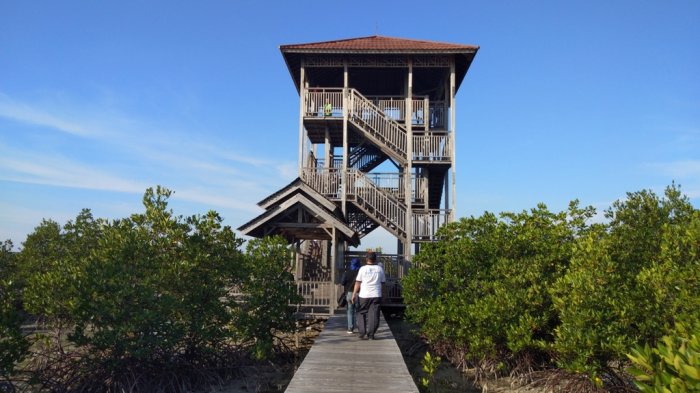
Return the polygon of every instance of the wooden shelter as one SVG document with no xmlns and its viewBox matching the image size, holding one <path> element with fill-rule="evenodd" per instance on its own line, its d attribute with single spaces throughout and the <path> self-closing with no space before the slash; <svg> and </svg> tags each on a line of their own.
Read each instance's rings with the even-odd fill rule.
<svg viewBox="0 0 700 393">
<path fill-rule="evenodd" d="M 397 263 L 404 267 L 421 243 L 435 241 L 437 228 L 455 219 L 455 96 L 478 50 L 477 46 L 376 36 L 358 38 L 302 44 L 282 45 L 280 49 L 299 95 L 299 178 L 260 203 L 266 212 L 240 228 L 242 233 L 253 236 L 280 234 L 297 245 L 300 255 L 309 254 L 311 245 L 321 244 L 320 257 L 329 272 L 323 276 L 335 282 L 347 256 L 347 246 L 356 244 L 360 239 L 380 226 L 396 237 L 400 256 Z M 305 263 L 301 256 L 296 264 Z"/>
</svg>

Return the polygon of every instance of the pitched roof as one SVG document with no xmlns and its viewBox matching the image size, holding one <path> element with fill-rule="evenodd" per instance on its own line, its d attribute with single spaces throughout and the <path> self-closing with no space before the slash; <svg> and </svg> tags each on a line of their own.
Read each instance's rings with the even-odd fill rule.
<svg viewBox="0 0 700 393">
<path fill-rule="evenodd" d="M 428 56 L 441 55 L 454 57 L 456 70 L 456 88 L 458 89 L 480 47 L 475 45 L 468 45 L 422 40 L 417 40 L 373 35 L 373 36 L 308 43 L 281 45 L 280 49 L 297 90 L 300 91 L 300 70 L 303 58 L 310 56 L 328 56 L 332 57 L 343 56 L 357 56 L 361 57 L 386 56 L 392 57 L 413 56 Z"/>
<path fill-rule="evenodd" d="M 298 178 L 258 204 L 265 208 L 265 212 L 238 228 L 245 236 L 262 237 L 269 234 L 280 234 L 289 240 L 298 239 L 308 239 L 327 240 L 331 238 L 330 228 L 336 228 L 338 235 L 355 247 L 359 244 L 359 235 L 347 224 L 341 211 L 335 205 L 322 195 L 307 186 Z M 313 220 L 308 222 L 297 222 L 299 216 L 295 213 L 300 209 L 309 213 L 305 217 Z"/>
<path fill-rule="evenodd" d="M 479 46 L 457 44 L 423 40 L 418 40 L 398 38 L 375 35 L 374 36 L 301 44 L 280 45 L 281 52 L 323 52 L 325 53 L 337 51 L 346 53 L 351 52 L 407 53 L 456 53 L 473 52 L 479 49 Z"/>
</svg>

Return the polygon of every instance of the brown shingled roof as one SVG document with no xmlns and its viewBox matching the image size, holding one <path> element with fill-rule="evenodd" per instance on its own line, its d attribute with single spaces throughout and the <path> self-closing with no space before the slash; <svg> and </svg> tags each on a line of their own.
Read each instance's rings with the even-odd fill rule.
<svg viewBox="0 0 700 393">
<path fill-rule="evenodd" d="M 328 52 L 341 51 L 345 52 L 349 51 L 368 52 L 399 52 L 403 53 L 430 52 L 445 52 L 452 53 L 457 52 L 474 51 L 478 50 L 479 46 L 456 44 L 422 40 L 416 40 L 388 37 L 376 35 L 365 37 L 301 44 L 280 45 L 280 51 L 285 52 Z"/>
</svg>

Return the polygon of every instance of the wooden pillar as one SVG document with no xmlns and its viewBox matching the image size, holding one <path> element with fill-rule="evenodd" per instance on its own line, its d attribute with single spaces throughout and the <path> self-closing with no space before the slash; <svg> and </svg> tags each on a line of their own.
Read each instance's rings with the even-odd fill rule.
<svg viewBox="0 0 700 393">
<path fill-rule="evenodd" d="M 301 178 L 302 173 L 304 157 L 304 128 L 305 102 L 306 89 L 305 84 L 305 69 L 304 64 L 302 59 L 300 71 L 300 82 L 299 86 L 300 92 L 300 98 L 299 121 L 299 155 L 298 170 L 298 174 Z"/>
<path fill-rule="evenodd" d="M 449 187 L 450 183 L 450 172 L 446 170 L 444 181 L 443 179 L 444 185 L 443 183 L 444 189 L 444 208 L 449 210 L 450 206 L 450 197 L 449 193 L 450 191 Z"/>
<path fill-rule="evenodd" d="M 411 248 L 413 233 L 413 222 L 411 193 L 413 185 L 411 178 L 413 170 L 412 160 L 413 158 L 413 144 L 412 119 L 412 98 L 413 74 L 412 59 L 409 58 L 408 65 L 406 105 L 405 124 L 407 132 L 407 149 L 406 166 L 404 170 L 404 198 L 406 206 L 405 233 L 406 231 L 406 245 L 404 249 L 404 257 L 407 261 L 411 259 Z"/>
<path fill-rule="evenodd" d="M 450 135 L 451 157 L 451 170 L 452 174 L 451 183 L 452 193 L 451 210 L 448 221 L 454 221 L 456 213 L 456 153 L 455 149 L 456 143 L 455 144 L 456 136 L 456 102 L 455 100 L 456 90 L 455 61 L 454 56 L 450 63 Z"/>
<path fill-rule="evenodd" d="M 337 298 L 337 286 L 336 267 L 337 263 L 336 258 L 336 228 L 334 225 L 332 228 L 331 250 L 331 286 L 332 290 L 330 300 L 330 314 L 333 315 L 335 311 L 337 305 L 335 301 Z"/>
<path fill-rule="evenodd" d="M 343 98 L 342 97 L 343 105 L 343 143 L 342 141 L 343 149 L 342 167 L 341 176 L 341 183 L 343 185 L 341 205 L 341 209 L 345 217 L 347 217 L 347 196 L 348 188 L 347 184 L 348 178 L 348 156 L 349 152 L 348 141 L 348 105 L 349 101 L 348 98 L 348 71 L 347 60 L 344 60 L 344 75 Z"/>
<path fill-rule="evenodd" d="M 332 165 L 332 161 L 331 163 L 332 158 L 330 156 L 330 136 L 329 129 L 326 125 L 325 130 L 324 155 L 324 168 L 329 169 Z"/>
</svg>

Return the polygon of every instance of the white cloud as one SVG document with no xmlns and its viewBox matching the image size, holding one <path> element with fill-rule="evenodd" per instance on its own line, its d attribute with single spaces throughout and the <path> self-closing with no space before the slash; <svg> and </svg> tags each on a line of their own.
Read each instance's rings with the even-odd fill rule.
<svg viewBox="0 0 700 393">
<path fill-rule="evenodd" d="M 141 194 L 148 187 L 163 183 L 176 192 L 172 198 L 202 204 L 207 208 L 223 208 L 239 210 L 249 214 L 260 214 L 256 202 L 296 177 L 296 163 L 269 158 L 251 151 L 241 154 L 226 146 L 226 142 L 201 142 L 207 132 L 173 129 L 156 121 L 134 118 L 120 113 L 111 107 L 97 108 L 93 106 L 66 105 L 66 99 L 60 100 L 62 105 L 47 105 L 23 103 L 0 92 L 0 117 L 25 124 L 43 126 L 47 131 L 84 138 L 78 143 L 85 148 L 105 154 L 105 159 L 89 158 L 71 150 L 77 143 L 70 142 L 39 148 L 12 136 L 11 129 L 7 129 L 5 145 L 0 140 L 0 180 L 22 183 L 62 187 Z M 199 136 L 200 141 L 193 141 L 193 135 Z M 165 122 L 176 123 L 171 119 L 164 119 Z"/>
<path fill-rule="evenodd" d="M 229 208 L 245 211 L 256 215 L 262 213 L 262 209 L 258 207 L 255 203 L 241 201 L 235 197 L 235 193 L 218 192 L 189 189 L 182 190 L 176 190 L 172 198 L 175 200 L 180 199 L 188 201 L 200 203 L 205 205 Z"/>
<path fill-rule="evenodd" d="M 0 117 L 10 119 L 18 122 L 45 127 L 69 134 L 82 137 L 94 137 L 101 134 L 96 127 L 89 126 L 83 122 L 78 122 L 69 120 L 64 116 L 55 114 L 42 108 L 42 109 L 23 103 L 15 101 L 5 94 L 0 93 Z"/>
<path fill-rule="evenodd" d="M 142 193 L 145 189 L 145 184 L 119 177 L 109 173 L 95 169 L 90 166 L 80 164 L 76 162 L 55 157 L 38 156 L 12 157 L 12 153 L 5 151 L 0 160 L 0 179 L 15 182 L 95 190 Z"/>
</svg>

